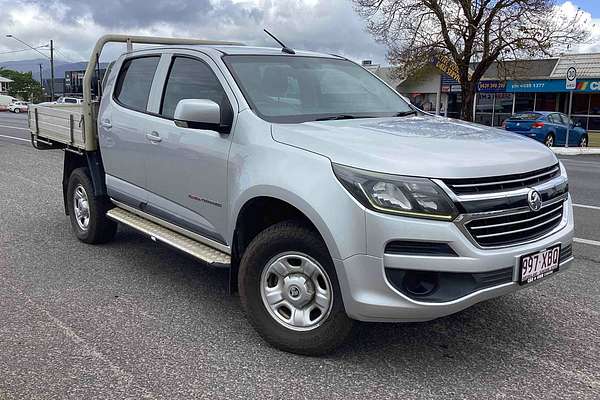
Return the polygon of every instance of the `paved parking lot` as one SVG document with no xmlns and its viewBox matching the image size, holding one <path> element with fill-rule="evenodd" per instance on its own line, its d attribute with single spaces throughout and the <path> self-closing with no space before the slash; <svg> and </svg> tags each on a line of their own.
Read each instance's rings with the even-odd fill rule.
<svg viewBox="0 0 600 400">
<path fill-rule="evenodd" d="M 484 302 L 455 315 L 427 323 L 413 324 L 361 324 L 350 342 L 336 353 L 325 358 L 308 358 L 280 352 L 267 346 L 245 321 L 238 298 L 227 296 L 227 271 L 209 268 L 144 238 L 130 229 L 121 228 L 115 241 L 107 245 L 91 246 L 76 241 L 62 209 L 61 179 L 62 153 L 58 151 L 35 151 L 27 141 L 26 117 L 0 112 L 0 398 L 166 398 L 189 397 L 218 398 L 301 398 L 540 399 L 600 399 L 600 222 L 600 156 L 564 158 L 574 199 L 578 241 L 574 246 L 576 260 L 571 270 L 533 287 L 505 297 Z"/>
</svg>

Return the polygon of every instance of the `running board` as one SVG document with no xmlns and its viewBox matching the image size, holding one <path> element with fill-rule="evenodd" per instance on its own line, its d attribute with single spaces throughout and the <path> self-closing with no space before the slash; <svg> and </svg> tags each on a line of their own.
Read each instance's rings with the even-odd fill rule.
<svg viewBox="0 0 600 400">
<path fill-rule="evenodd" d="M 214 266 L 221 267 L 229 267 L 231 262 L 229 255 L 164 227 L 121 208 L 115 207 L 107 212 L 106 216 L 111 219 L 124 224 L 149 236 L 152 240 L 162 242 L 205 262 Z"/>
</svg>

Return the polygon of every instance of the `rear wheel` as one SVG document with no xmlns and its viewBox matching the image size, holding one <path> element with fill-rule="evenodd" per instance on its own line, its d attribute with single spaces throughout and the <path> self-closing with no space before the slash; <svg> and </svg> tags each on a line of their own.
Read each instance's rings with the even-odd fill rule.
<svg viewBox="0 0 600 400">
<path fill-rule="evenodd" d="M 110 207 L 110 203 L 106 198 L 94 196 L 93 187 L 90 179 L 86 172 L 86 168 L 78 168 L 73 171 L 69 180 L 67 195 L 67 200 L 71 223 L 73 229 L 78 239 L 86 243 L 95 244 L 108 242 L 113 238 L 117 230 L 117 223 L 106 217 L 106 213 Z"/>
<path fill-rule="evenodd" d="M 13 112 L 16 113 L 20 113 L 21 112 L 19 108 L 15 108 Z"/>
<path fill-rule="evenodd" d="M 544 144 L 548 147 L 552 147 L 554 144 L 554 135 L 551 133 L 547 135 L 544 141 Z"/>
<path fill-rule="evenodd" d="M 587 135 L 583 135 L 580 139 L 579 143 L 579 147 L 587 147 L 588 145 L 588 139 Z"/>
<path fill-rule="evenodd" d="M 268 343 L 282 350 L 305 355 L 320 355 L 332 351 L 344 341 L 351 331 L 353 321 L 346 315 L 334 266 L 327 249 L 321 238 L 313 231 L 297 222 L 289 221 L 273 225 L 262 232 L 250 243 L 241 260 L 238 283 L 241 302 L 249 320 L 256 330 Z"/>
</svg>

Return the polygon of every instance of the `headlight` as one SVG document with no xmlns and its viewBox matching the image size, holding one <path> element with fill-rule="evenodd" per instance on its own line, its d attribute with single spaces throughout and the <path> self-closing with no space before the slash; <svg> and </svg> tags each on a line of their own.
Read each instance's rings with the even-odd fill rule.
<svg viewBox="0 0 600 400">
<path fill-rule="evenodd" d="M 429 179 L 376 173 L 340 165 L 333 163 L 333 169 L 336 176 L 342 184 L 361 204 L 370 209 L 386 213 L 414 217 L 452 221 L 459 213 L 450 198 L 433 182 Z"/>
</svg>

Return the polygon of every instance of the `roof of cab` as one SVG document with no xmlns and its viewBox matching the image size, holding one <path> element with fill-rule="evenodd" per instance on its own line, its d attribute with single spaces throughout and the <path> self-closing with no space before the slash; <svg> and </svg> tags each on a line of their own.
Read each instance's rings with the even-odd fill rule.
<svg viewBox="0 0 600 400">
<path fill-rule="evenodd" d="M 176 48 L 190 50 L 204 51 L 208 53 L 216 53 L 228 55 L 272 55 L 295 56 L 305 56 L 327 58 L 332 58 L 343 59 L 343 57 L 335 55 L 294 49 L 295 54 L 289 54 L 283 53 L 281 47 L 263 47 L 253 46 L 231 45 L 175 45 L 173 46 L 147 47 L 135 51 L 132 53 L 137 53 L 167 49 L 172 49 Z"/>
<path fill-rule="evenodd" d="M 289 54 L 283 53 L 281 47 L 269 47 L 247 46 L 236 46 L 229 45 L 225 46 L 210 46 L 228 55 L 288 55 L 292 56 L 295 54 Z M 296 56 L 307 56 L 331 58 L 342 58 L 339 56 L 309 51 L 299 50 L 294 49 Z"/>
</svg>

